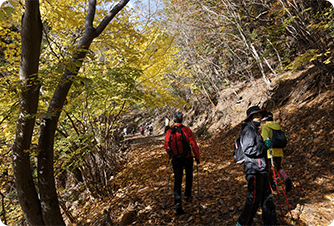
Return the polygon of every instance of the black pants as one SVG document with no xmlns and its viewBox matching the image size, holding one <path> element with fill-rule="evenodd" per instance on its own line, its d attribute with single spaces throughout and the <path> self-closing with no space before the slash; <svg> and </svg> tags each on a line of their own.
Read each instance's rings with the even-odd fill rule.
<svg viewBox="0 0 334 226">
<path fill-rule="evenodd" d="M 277 225 L 277 220 L 275 210 L 275 206 L 272 201 L 272 194 L 270 190 L 267 174 L 258 174 L 254 175 L 246 175 L 246 179 L 248 182 L 248 193 L 249 193 L 247 197 L 245 206 L 242 213 L 238 220 L 238 224 L 243 225 L 250 225 L 253 223 L 253 219 L 255 215 L 260 203 L 262 208 L 262 218 L 265 225 Z"/>
<path fill-rule="evenodd" d="M 193 157 L 190 157 L 186 158 L 177 158 L 172 160 L 175 181 L 174 182 L 174 197 L 175 203 L 180 203 L 181 201 L 181 189 L 183 173 L 183 169 L 185 169 L 186 177 L 186 186 L 184 195 L 187 196 L 191 196 L 193 177 Z"/>
</svg>

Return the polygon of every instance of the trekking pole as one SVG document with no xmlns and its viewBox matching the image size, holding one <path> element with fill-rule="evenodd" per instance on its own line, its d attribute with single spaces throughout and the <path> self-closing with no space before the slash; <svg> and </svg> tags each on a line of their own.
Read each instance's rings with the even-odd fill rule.
<svg viewBox="0 0 334 226">
<path fill-rule="evenodd" d="M 278 186 L 275 173 L 275 170 L 273 158 L 272 148 L 268 149 L 270 150 L 271 166 L 272 165 L 273 174 L 276 188 L 278 200 L 280 208 L 282 220 L 283 220 L 283 213 L 281 204 L 279 194 Z"/>
<path fill-rule="evenodd" d="M 199 173 L 198 164 L 196 161 L 197 165 L 197 185 L 198 199 L 198 215 L 200 215 L 200 201 L 199 196 L 200 198 L 199 193 Z"/>
<path fill-rule="evenodd" d="M 281 184 L 282 189 L 285 199 L 285 200 L 287 204 L 288 208 L 291 218 L 292 220 L 293 218 L 290 208 L 289 203 L 287 198 L 286 193 L 283 186 L 282 180 L 280 176 L 278 171 L 277 170 L 277 174 Z"/>
<path fill-rule="evenodd" d="M 171 165 L 172 167 L 171 160 L 173 158 L 170 158 L 169 161 L 169 165 L 170 165 L 169 169 L 169 173 L 167 183 L 167 189 L 166 194 L 165 203 L 163 208 L 166 209 L 167 200 L 169 188 L 169 184 L 171 171 Z"/>
<path fill-rule="evenodd" d="M 306 193 L 301 183 L 295 173 L 292 167 L 292 165 L 290 165 L 290 168 L 294 175 L 298 181 L 305 195 L 305 193 Z"/>
</svg>

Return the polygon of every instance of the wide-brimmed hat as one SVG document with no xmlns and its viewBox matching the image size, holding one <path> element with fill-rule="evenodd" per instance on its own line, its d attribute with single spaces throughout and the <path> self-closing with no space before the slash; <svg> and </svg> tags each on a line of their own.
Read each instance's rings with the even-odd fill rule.
<svg viewBox="0 0 334 226">
<path fill-rule="evenodd" d="M 267 111 L 266 110 L 262 110 L 257 106 L 253 106 L 251 107 L 246 111 L 247 117 L 245 120 L 246 121 L 248 121 L 251 115 L 253 115 L 257 113 L 261 113 L 263 118 L 264 117 L 267 115 Z"/>
<path fill-rule="evenodd" d="M 267 115 L 266 113 L 265 117 L 262 118 L 262 121 L 273 121 L 273 114 L 271 112 L 267 112 Z"/>
</svg>

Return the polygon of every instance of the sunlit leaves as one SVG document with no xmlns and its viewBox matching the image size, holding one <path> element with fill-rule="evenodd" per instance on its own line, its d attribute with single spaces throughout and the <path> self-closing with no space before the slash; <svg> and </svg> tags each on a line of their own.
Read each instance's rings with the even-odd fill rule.
<svg viewBox="0 0 334 226">
<path fill-rule="evenodd" d="M 61 83 L 63 79 L 68 79 L 73 85 L 67 97 L 59 122 L 55 143 L 55 164 L 58 170 L 72 169 L 82 164 L 85 156 L 91 151 L 95 151 L 101 143 L 110 142 L 110 136 L 119 122 L 116 116 L 132 105 L 145 106 L 162 106 L 169 103 L 179 105 L 183 103 L 169 93 L 169 82 L 166 78 L 177 66 L 176 58 L 178 50 L 173 47 L 173 37 L 165 30 L 153 23 L 140 24 L 132 14 L 133 10 L 129 8 L 122 10 L 101 35 L 94 40 L 81 67 L 77 76 L 63 77 L 64 73 L 70 70 L 76 69 L 81 66 L 81 62 L 70 60 L 77 49 L 78 44 L 85 30 L 85 17 L 88 5 L 87 1 L 50 1 L 40 1 L 41 16 L 43 24 L 43 38 L 41 50 L 38 78 L 40 89 L 39 107 L 36 114 L 26 116 L 37 118 L 36 123 L 40 125 L 49 118 L 56 116 L 56 112 L 48 110 L 50 102 L 57 85 Z M 10 8 L 1 11 L 0 62 L 1 84 L 0 82 L 2 139 L 1 154 L 7 151 L 13 138 L 18 110 L 21 84 L 18 75 L 20 64 L 20 22 L 25 5 L 11 3 Z M 96 27 L 109 12 L 111 6 L 119 1 L 104 2 L 98 1 L 101 5 L 97 6 L 93 25 Z M 25 150 L 31 157 L 31 162 L 34 166 L 34 157 L 38 152 L 36 148 L 40 128 L 36 125 L 32 141 L 31 150 Z M 99 117 L 106 117 L 104 122 L 99 121 Z"/>
</svg>

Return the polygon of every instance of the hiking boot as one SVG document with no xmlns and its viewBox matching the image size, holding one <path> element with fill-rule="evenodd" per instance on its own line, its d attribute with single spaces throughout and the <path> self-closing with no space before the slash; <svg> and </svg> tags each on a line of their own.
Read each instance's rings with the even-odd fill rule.
<svg viewBox="0 0 334 226">
<path fill-rule="evenodd" d="M 292 183 L 290 178 L 288 178 L 285 180 L 286 192 L 287 192 L 291 191 L 292 187 Z"/>
<path fill-rule="evenodd" d="M 192 200 L 192 196 L 184 196 L 184 200 L 187 202 L 191 202 Z"/>
<path fill-rule="evenodd" d="M 176 206 L 176 215 L 181 215 L 185 213 L 183 209 L 182 210 L 182 206 L 181 203 L 177 203 Z"/>
</svg>

